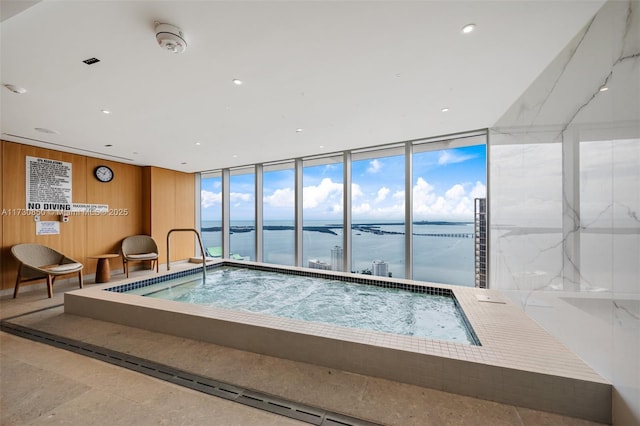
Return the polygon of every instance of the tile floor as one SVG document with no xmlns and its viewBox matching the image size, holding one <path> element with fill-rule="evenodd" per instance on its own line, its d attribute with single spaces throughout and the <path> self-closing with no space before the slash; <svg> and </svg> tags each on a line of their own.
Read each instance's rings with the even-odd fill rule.
<svg viewBox="0 0 640 426">
<path fill-rule="evenodd" d="M 20 324 L 175 366 L 222 381 L 382 424 L 402 425 L 596 425 L 591 422 L 390 381 L 242 351 L 66 314 L 60 306 L 10 320 Z M 165 424 L 206 425 L 286 425 L 303 424 L 298 421 L 204 394 L 83 356 L 0 332 L 0 425 L 58 424 L 129 425 Z M 76 285 L 71 281 L 58 283 L 54 290 L 54 298 L 48 299 L 43 285 L 27 286 L 15 301 L 8 292 L 0 298 L 0 315 L 3 319 L 61 304 L 64 291 L 76 289 Z M 124 275 L 115 273 L 112 281 L 123 279 Z M 135 274 L 148 274 L 147 270 Z"/>
</svg>

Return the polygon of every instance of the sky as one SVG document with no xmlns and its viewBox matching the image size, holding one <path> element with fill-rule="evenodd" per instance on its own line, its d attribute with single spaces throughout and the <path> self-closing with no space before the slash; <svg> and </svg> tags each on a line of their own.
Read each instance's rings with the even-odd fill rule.
<svg viewBox="0 0 640 426">
<path fill-rule="evenodd" d="M 474 198 L 486 197 L 486 145 L 477 145 L 459 148 L 415 153 L 413 160 L 413 220 L 450 221 L 473 221 Z M 354 223 L 365 221 L 404 220 L 404 156 L 393 156 L 352 161 L 352 219 Z M 326 220 L 333 223 L 342 221 L 343 165 L 339 163 L 307 167 L 303 171 L 303 220 Z M 264 220 L 294 220 L 294 169 L 279 171 L 265 172 L 263 179 L 263 192 Z M 254 218 L 254 174 L 232 176 L 230 184 L 231 220 L 249 220 Z M 201 196 L 202 220 L 219 220 L 221 209 L 221 178 L 208 178 L 202 180 Z"/>
</svg>

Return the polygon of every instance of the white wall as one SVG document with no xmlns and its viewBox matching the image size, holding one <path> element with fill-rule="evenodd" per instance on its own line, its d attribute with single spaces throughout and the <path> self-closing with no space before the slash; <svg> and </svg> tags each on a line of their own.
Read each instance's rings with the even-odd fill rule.
<svg viewBox="0 0 640 426">
<path fill-rule="evenodd" d="M 490 196 L 490 286 L 504 291 L 520 304 L 526 312 L 614 384 L 614 425 L 640 424 L 640 2 L 610 1 L 558 56 L 490 131 L 489 154 Z M 609 90 L 599 91 L 604 84 Z"/>
</svg>

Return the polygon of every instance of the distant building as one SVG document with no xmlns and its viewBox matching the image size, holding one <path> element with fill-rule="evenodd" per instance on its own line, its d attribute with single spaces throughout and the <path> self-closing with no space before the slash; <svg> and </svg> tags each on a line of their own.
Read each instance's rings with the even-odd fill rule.
<svg viewBox="0 0 640 426">
<path fill-rule="evenodd" d="M 374 260 L 372 263 L 372 275 L 377 276 L 383 276 L 388 277 L 389 275 L 389 267 L 388 263 L 387 263 L 382 260 Z"/>
<path fill-rule="evenodd" d="M 342 271 L 343 269 L 343 251 L 342 247 L 338 246 L 335 246 L 331 251 L 331 269 L 335 271 Z"/>
<path fill-rule="evenodd" d="M 475 201 L 474 213 L 475 261 L 475 287 L 483 288 L 487 288 L 487 284 L 486 280 L 487 276 L 487 213 L 486 198 L 476 198 Z"/>
<path fill-rule="evenodd" d="M 331 265 L 328 263 L 321 261 L 317 259 L 310 259 L 308 262 L 308 266 L 309 268 L 325 270 L 331 270 Z"/>
</svg>

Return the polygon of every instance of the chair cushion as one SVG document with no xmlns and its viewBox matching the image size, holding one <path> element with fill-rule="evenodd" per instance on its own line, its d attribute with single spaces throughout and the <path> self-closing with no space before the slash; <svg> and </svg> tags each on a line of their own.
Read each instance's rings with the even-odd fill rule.
<svg viewBox="0 0 640 426">
<path fill-rule="evenodd" d="M 127 258 L 133 260 L 150 260 L 158 258 L 158 254 L 156 253 L 143 253 L 141 254 L 130 254 L 126 255 Z"/>
<path fill-rule="evenodd" d="M 77 270 L 82 268 L 84 266 L 80 263 L 70 263 L 66 264 L 58 265 L 47 267 L 46 270 L 53 272 L 65 272 Z"/>
</svg>

